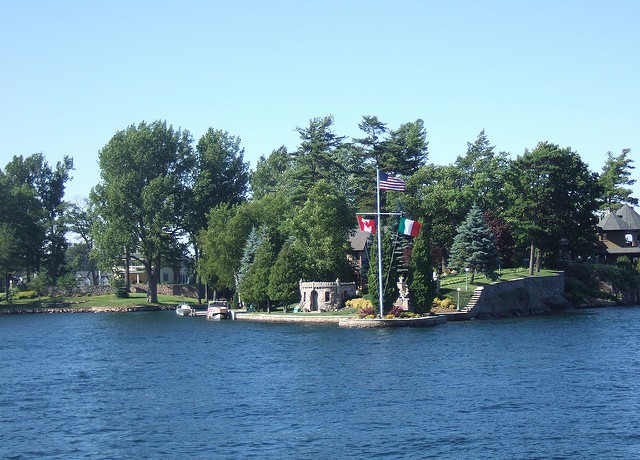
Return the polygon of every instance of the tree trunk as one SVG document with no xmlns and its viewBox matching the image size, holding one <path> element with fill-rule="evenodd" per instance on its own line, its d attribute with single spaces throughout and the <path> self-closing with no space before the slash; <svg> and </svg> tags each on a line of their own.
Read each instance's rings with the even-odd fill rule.
<svg viewBox="0 0 640 460">
<path fill-rule="evenodd" d="M 158 303 L 158 296 L 157 291 L 158 283 L 158 279 L 160 271 L 160 264 L 159 260 L 154 261 L 149 261 L 149 264 L 145 264 L 145 268 L 147 272 L 148 281 L 147 300 L 148 303 Z"/>
<path fill-rule="evenodd" d="M 532 239 L 530 248 L 529 269 L 529 276 L 533 276 L 534 272 L 534 268 L 535 248 L 534 242 Z"/>
<path fill-rule="evenodd" d="M 125 248 L 125 285 L 127 292 L 130 292 L 130 271 L 131 259 L 129 247 Z"/>
</svg>

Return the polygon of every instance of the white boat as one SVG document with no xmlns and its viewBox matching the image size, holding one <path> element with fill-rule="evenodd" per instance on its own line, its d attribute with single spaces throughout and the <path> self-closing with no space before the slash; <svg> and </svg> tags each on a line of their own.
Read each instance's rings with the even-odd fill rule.
<svg viewBox="0 0 640 460">
<path fill-rule="evenodd" d="M 181 303 L 183 304 L 179 304 L 176 308 L 176 314 L 179 316 L 191 316 L 195 314 L 195 310 L 189 305 L 185 303 Z"/>
<path fill-rule="evenodd" d="M 228 317 L 229 313 L 229 309 L 227 305 L 226 301 L 210 301 L 208 304 L 207 313 L 206 315 L 207 319 L 214 320 L 224 319 Z"/>
</svg>

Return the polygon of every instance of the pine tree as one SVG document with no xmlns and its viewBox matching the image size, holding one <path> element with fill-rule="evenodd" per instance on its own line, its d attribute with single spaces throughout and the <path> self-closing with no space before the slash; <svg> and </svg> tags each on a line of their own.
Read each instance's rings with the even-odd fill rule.
<svg viewBox="0 0 640 460">
<path fill-rule="evenodd" d="M 476 272 L 480 272 L 491 279 L 497 279 L 497 275 L 496 270 L 499 265 L 499 255 L 495 247 L 492 234 L 484 220 L 480 209 L 474 205 L 467 215 L 464 222 L 459 226 L 450 252 L 449 267 L 461 270 L 468 268 L 471 274 L 471 278 L 470 282 L 473 283 Z"/>
<path fill-rule="evenodd" d="M 414 239 L 414 243 L 409 264 L 409 271 L 410 275 L 409 284 L 409 298 L 414 312 L 424 314 L 430 311 L 436 292 L 436 284 L 433 279 L 433 265 L 431 260 L 430 247 L 426 229 L 423 228 L 419 235 Z"/>
</svg>

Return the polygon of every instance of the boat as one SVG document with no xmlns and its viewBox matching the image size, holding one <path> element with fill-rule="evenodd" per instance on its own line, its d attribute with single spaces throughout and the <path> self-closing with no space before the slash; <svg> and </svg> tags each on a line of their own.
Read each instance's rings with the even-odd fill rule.
<svg viewBox="0 0 640 460">
<path fill-rule="evenodd" d="M 195 310 L 189 304 L 185 303 L 180 303 L 176 308 L 176 314 L 179 316 L 191 316 L 195 314 Z"/>
<path fill-rule="evenodd" d="M 218 301 L 209 301 L 206 315 L 207 319 L 214 320 L 226 319 L 229 315 L 229 309 L 227 305 L 226 301 L 222 301 L 218 300 Z"/>
</svg>

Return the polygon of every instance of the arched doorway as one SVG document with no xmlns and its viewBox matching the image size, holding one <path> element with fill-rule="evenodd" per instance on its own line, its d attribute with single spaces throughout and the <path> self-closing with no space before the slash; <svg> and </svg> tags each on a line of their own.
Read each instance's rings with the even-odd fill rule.
<svg viewBox="0 0 640 460">
<path fill-rule="evenodd" d="M 311 302 L 310 311 L 318 311 L 318 292 L 315 290 L 314 289 L 311 293 Z"/>
</svg>

